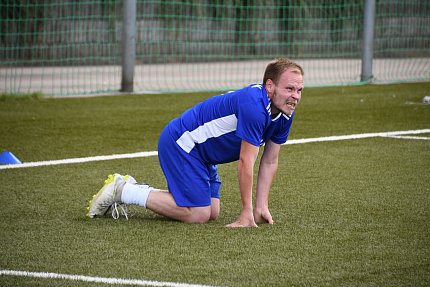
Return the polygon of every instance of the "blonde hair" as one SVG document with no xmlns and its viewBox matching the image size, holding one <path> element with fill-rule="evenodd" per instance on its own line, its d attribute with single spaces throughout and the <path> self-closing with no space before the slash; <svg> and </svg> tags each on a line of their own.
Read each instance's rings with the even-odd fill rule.
<svg viewBox="0 0 430 287">
<path fill-rule="evenodd" d="M 288 59 L 284 58 L 278 58 L 269 63 L 266 68 L 263 79 L 263 84 L 265 85 L 267 81 L 267 80 L 271 79 L 275 84 L 278 84 L 279 79 L 282 73 L 286 71 L 286 70 L 290 70 L 303 76 L 304 76 L 304 72 L 301 66 L 294 62 Z"/>
</svg>

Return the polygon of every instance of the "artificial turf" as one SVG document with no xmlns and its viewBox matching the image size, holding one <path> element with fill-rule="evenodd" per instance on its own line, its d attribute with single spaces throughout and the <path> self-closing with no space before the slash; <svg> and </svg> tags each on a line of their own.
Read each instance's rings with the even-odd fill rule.
<svg viewBox="0 0 430 287">
<path fill-rule="evenodd" d="M 140 208 L 131 208 L 131 220 L 106 218 L 91 219 L 84 217 L 87 200 L 101 187 L 106 176 L 111 172 L 128 173 L 155 186 L 167 187 L 156 157 L 116 160 L 64 165 L 0 170 L 1 232 L 0 269 L 47 272 L 226 286 L 428 286 L 430 282 L 430 185 L 428 178 L 430 167 L 430 141 L 387 138 L 370 138 L 282 146 L 278 173 L 271 191 L 270 206 L 275 222 L 274 226 L 262 225 L 257 229 L 228 229 L 223 226 L 234 221 L 241 211 L 235 163 L 220 166 L 220 176 L 223 182 L 221 193 L 221 215 L 218 220 L 202 225 L 184 224 L 169 220 Z M 196 103 L 212 95 L 207 93 L 189 94 L 135 95 L 87 98 L 59 99 L 36 97 L 0 97 L 0 151 L 9 150 L 24 162 L 157 150 L 157 135 L 168 121 Z M 406 84 L 305 89 L 295 117 L 290 139 L 430 128 L 430 106 L 421 104 L 421 99 L 430 92 L 430 83 Z M 0 286 L 103 286 L 107 285 L 75 281 L 9 276 L 0 276 Z"/>
</svg>

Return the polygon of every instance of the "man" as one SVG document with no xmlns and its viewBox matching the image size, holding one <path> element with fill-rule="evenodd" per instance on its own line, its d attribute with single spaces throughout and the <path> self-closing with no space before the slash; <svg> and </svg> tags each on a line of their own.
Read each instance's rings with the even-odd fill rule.
<svg viewBox="0 0 430 287">
<path fill-rule="evenodd" d="M 237 220 L 226 226 L 231 227 L 257 227 L 257 223 L 274 223 L 269 208 L 269 191 L 277 170 L 280 148 L 287 140 L 296 107 L 300 100 L 303 87 L 303 69 L 297 64 L 287 59 L 277 59 L 267 65 L 262 84 L 251 85 L 243 89 L 212 97 L 198 104 L 170 122 L 161 133 L 158 146 L 158 157 L 168 185 L 168 190 L 159 190 L 145 184 L 139 185 L 132 177 L 116 174 L 109 177 L 102 188 L 90 202 L 87 215 L 91 218 L 105 214 L 111 206 L 114 218 L 119 216 L 117 206 L 122 203 L 142 206 L 169 218 L 189 223 L 203 223 L 218 218 L 220 211 L 220 180 L 217 173 L 217 165 L 238 160 L 238 180 L 242 203 L 242 211 Z M 265 145 L 258 172 L 255 210 L 252 201 L 254 167 L 259 151 L 259 147 Z"/>
</svg>

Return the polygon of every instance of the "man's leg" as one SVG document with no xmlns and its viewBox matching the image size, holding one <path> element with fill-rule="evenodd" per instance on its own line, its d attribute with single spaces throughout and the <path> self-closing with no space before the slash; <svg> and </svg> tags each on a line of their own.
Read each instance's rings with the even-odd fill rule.
<svg viewBox="0 0 430 287">
<path fill-rule="evenodd" d="M 157 190 L 147 186 L 148 187 L 131 184 L 124 190 L 120 190 L 117 196 L 117 201 L 127 204 L 133 204 L 147 208 L 158 214 L 165 216 L 169 218 L 189 223 L 203 223 L 208 221 L 217 219 L 220 213 L 220 202 L 219 198 L 211 198 L 211 206 L 197 207 L 181 207 L 177 205 L 171 193 L 166 190 Z"/>
<path fill-rule="evenodd" d="M 211 207 L 210 220 L 214 220 L 218 218 L 220 213 L 220 199 L 218 198 L 212 198 L 211 201 Z"/>
<path fill-rule="evenodd" d="M 171 193 L 167 192 L 150 192 L 147 200 L 146 207 L 156 213 L 167 217 L 173 219 L 188 223 L 205 223 L 211 219 L 211 212 L 212 208 L 211 206 L 197 207 L 181 207 L 177 205 Z"/>
<path fill-rule="evenodd" d="M 87 215 L 92 218 L 96 216 L 104 215 L 108 209 L 112 205 L 121 203 L 141 206 L 149 209 L 161 215 L 184 222 L 191 223 L 204 223 L 212 219 L 216 219 L 219 215 L 220 205 L 218 198 L 212 198 L 210 206 L 196 207 L 181 207 L 177 205 L 171 193 L 165 190 L 156 189 L 146 184 L 139 185 L 132 177 L 116 174 L 109 176 L 103 187 L 94 197 L 90 202 Z"/>
</svg>

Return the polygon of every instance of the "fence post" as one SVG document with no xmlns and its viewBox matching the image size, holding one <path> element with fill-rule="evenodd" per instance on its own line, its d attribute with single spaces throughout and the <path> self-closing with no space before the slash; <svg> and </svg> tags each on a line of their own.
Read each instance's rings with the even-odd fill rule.
<svg viewBox="0 0 430 287">
<path fill-rule="evenodd" d="M 136 0 L 124 0 L 123 9 L 123 20 L 122 43 L 122 71 L 121 92 L 133 92 L 134 86 L 135 61 L 136 53 L 135 43 L 136 41 Z"/>
<path fill-rule="evenodd" d="M 362 51 L 362 68 L 361 81 L 367 82 L 372 80 L 373 76 L 372 66 L 373 62 L 373 52 L 374 36 L 375 14 L 375 0 L 365 0 L 364 12 L 363 23 L 363 28 Z"/>
</svg>

